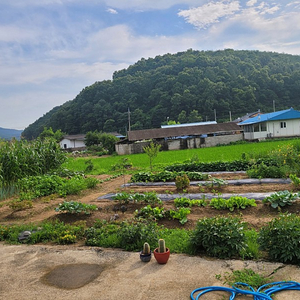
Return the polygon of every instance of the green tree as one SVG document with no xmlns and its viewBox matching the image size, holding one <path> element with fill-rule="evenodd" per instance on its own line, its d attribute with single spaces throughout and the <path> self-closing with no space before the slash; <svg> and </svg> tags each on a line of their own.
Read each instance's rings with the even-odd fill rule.
<svg viewBox="0 0 300 300">
<path fill-rule="evenodd" d="M 196 122 L 200 122 L 202 121 L 202 117 L 199 115 L 198 110 L 192 110 L 189 116 L 188 121 L 192 123 Z"/>
<path fill-rule="evenodd" d="M 85 137 L 85 145 L 88 147 L 96 145 L 97 147 L 100 143 L 100 132 L 98 132 L 97 130 L 92 132 L 93 131 L 87 132 L 87 133 Z"/>
<path fill-rule="evenodd" d="M 152 140 L 149 145 L 144 147 L 143 148 L 144 152 L 148 155 L 150 163 L 150 167 L 151 173 L 153 170 L 153 162 L 154 158 L 158 155 L 159 149 L 160 151 L 161 145 L 159 144 L 155 144 Z"/>
</svg>

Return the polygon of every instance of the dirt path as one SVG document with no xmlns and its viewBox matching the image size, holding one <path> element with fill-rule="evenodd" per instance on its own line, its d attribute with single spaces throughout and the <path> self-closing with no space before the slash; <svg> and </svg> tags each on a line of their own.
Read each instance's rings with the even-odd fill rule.
<svg viewBox="0 0 300 300">
<path fill-rule="evenodd" d="M 0 267 L 2 276 L 0 276 L 0 298 L 12 300 L 72 300 L 76 299 L 85 300 L 95 299 L 100 300 L 114 300 L 118 299 L 135 300 L 155 300 L 159 299 L 170 300 L 188 300 L 192 291 L 197 288 L 208 286 L 224 286 L 222 282 L 217 279 L 218 275 L 224 276 L 224 273 L 249 268 L 262 275 L 273 276 L 273 281 L 290 280 L 300 281 L 300 273 L 298 267 L 276 263 L 233 260 L 226 260 L 208 259 L 204 257 L 192 257 L 185 255 L 171 254 L 169 261 L 166 265 L 159 265 L 152 256 L 150 263 L 144 263 L 140 261 L 138 253 L 114 250 L 103 250 L 99 248 L 51 246 L 38 245 L 32 246 L 5 246 L 0 243 Z M 300 298 L 300 291 L 285 291 L 277 295 L 274 299 L 287 300 Z M 229 294 L 218 292 L 200 298 L 213 300 L 228 299 Z M 235 299 L 246 300 L 250 297 L 240 296 Z M 57 278 L 53 280 L 54 273 Z"/>
</svg>

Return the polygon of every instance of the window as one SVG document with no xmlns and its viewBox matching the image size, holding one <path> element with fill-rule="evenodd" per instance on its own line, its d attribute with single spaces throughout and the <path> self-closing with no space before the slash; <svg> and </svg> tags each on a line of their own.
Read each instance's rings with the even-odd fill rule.
<svg viewBox="0 0 300 300">
<path fill-rule="evenodd" d="M 263 123 L 261 123 L 261 131 L 264 132 L 262 131 L 267 131 L 267 127 L 265 122 Z"/>
<path fill-rule="evenodd" d="M 281 122 L 280 125 L 281 128 L 286 128 L 286 122 Z"/>
<path fill-rule="evenodd" d="M 254 124 L 254 132 L 259 132 L 259 124 Z"/>
</svg>

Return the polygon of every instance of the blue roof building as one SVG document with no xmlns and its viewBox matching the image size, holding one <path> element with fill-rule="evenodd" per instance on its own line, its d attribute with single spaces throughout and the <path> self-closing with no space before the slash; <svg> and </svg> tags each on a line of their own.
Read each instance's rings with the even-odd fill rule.
<svg viewBox="0 0 300 300">
<path fill-rule="evenodd" d="M 300 136 L 300 112 L 291 108 L 289 109 L 275 112 L 264 114 L 259 114 L 254 117 L 238 123 L 238 125 L 242 126 L 244 130 L 244 140 L 259 140 L 268 138 L 281 137 L 287 137 Z"/>
</svg>

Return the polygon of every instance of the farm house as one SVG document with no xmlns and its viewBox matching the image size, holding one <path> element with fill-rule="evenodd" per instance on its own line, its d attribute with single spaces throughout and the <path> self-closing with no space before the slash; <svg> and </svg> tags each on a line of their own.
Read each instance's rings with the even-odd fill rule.
<svg viewBox="0 0 300 300">
<path fill-rule="evenodd" d="M 260 140 L 268 138 L 291 137 L 300 136 L 300 112 L 291 108 L 290 109 L 269 113 L 263 114 L 259 114 L 254 117 L 238 123 L 238 125 L 242 126 L 244 133 L 244 140 Z"/>
<path fill-rule="evenodd" d="M 165 128 L 160 128 L 144 130 L 128 131 L 127 137 L 128 138 L 115 144 L 116 152 L 120 155 L 142 153 L 144 147 L 148 144 L 150 140 L 154 140 L 158 143 L 162 145 L 162 150 L 175 150 L 208 147 L 215 146 L 221 144 L 228 144 L 231 142 L 235 142 L 243 139 L 242 128 L 233 122 L 203 125 L 183 126 L 172 126 Z"/>
</svg>

